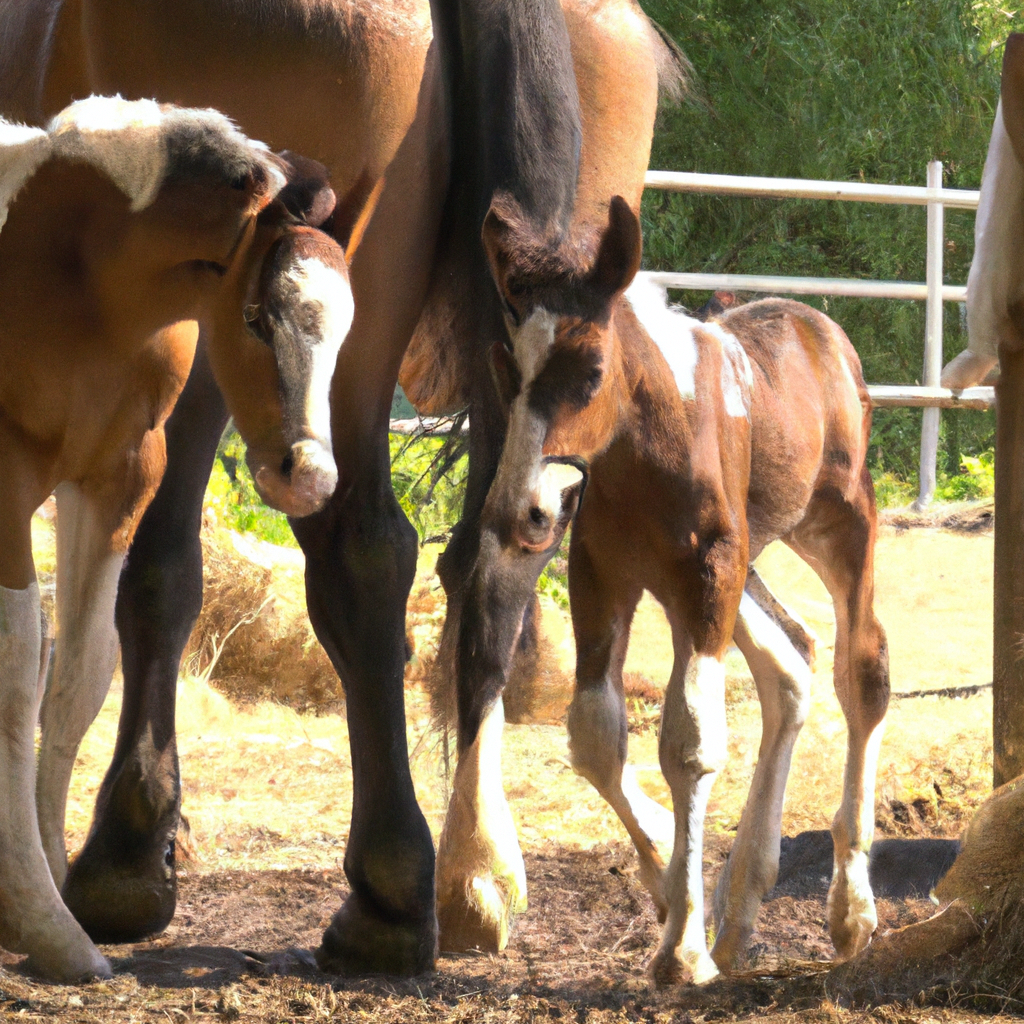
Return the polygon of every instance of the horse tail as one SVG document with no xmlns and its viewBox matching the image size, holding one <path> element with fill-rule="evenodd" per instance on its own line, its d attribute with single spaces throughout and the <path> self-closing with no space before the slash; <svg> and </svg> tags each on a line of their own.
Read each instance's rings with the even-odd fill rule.
<svg viewBox="0 0 1024 1024">
<path fill-rule="evenodd" d="M 693 67 L 683 50 L 663 26 L 648 17 L 654 44 L 658 76 L 659 102 L 663 105 L 678 105 L 692 93 L 695 74 Z"/>
</svg>

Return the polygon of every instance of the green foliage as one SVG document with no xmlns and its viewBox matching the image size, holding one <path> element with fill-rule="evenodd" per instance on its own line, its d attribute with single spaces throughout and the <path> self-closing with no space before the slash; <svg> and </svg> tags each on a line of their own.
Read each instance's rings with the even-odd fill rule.
<svg viewBox="0 0 1024 1024">
<path fill-rule="evenodd" d="M 237 431 L 231 426 L 222 437 L 207 490 L 204 508 L 205 514 L 216 519 L 223 525 L 240 532 L 252 533 L 260 539 L 279 545 L 298 547 L 285 515 L 265 505 L 256 493 L 251 474 L 245 462 L 245 445 Z"/>
<path fill-rule="evenodd" d="M 642 0 L 645 10 L 679 42 L 696 68 L 694 98 L 679 109 L 664 110 L 655 138 L 651 166 L 664 169 L 819 179 L 923 184 L 928 160 L 943 160 L 947 187 L 978 188 L 998 91 L 1002 41 L 1010 29 L 1024 29 L 1022 10 L 999 0 L 862 0 L 857 4 L 807 0 Z M 644 198 L 645 264 L 653 269 L 924 281 L 925 209 L 873 204 L 701 197 L 648 190 Z M 810 298 L 845 328 L 861 357 L 866 379 L 873 383 L 912 383 L 921 379 L 924 329 L 924 303 L 884 300 Z M 871 450 L 872 468 L 908 479 L 917 471 L 920 413 L 905 410 L 876 412 Z M 973 249 L 973 214 L 947 209 L 944 275 L 947 282 L 965 283 Z M 991 444 L 991 415 L 960 411 L 956 430 L 944 430 L 944 462 L 956 470 L 962 452 L 980 452 Z M 946 360 L 967 344 L 959 308 L 948 303 L 945 310 Z M 690 293 L 683 300 L 695 307 L 704 298 Z"/>
<path fill-rule="evenodd" d="M 421 541 L 444 540 L 461 513 L 465 492 L 467 461 L 465 450 L 452 451 L 445 447 L 446 439 L 424 435 L 411 437 L 392 434 L 390 440 L 392 485 L 399 503 L 417 530 Z"/>
</svg>

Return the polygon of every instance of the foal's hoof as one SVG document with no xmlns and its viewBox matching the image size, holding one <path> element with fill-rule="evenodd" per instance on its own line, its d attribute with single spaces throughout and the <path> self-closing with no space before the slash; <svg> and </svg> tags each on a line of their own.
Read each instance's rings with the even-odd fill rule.
<svg viewBox="0 0 1024 1024">
<path fill-rule="evenodd" d="M 101 846 L 87 844 L 71 866 L 62 890 L 62 897 L 67 907 L 94 941 L 109 943 L 133 942 L 162 931 L 172 919 L 176 908 L 176 876 L 174 864 L 173 841 L 151 850 L 130 864 L 114 862 Z"/>
<path fill-rule="evenodd" d="M 711 953 L 711 958 L 722 973 L 728 975 L 739 969 L 746 961 L 746 948 L 752 932 L 752 928 L 733 924 L 724 924 L 718 934 Z"/>
<path fill-rule="evenodd" d="M 412 976 L 431 971 L 434 966 L 437 948 L 437 924 L 434 918 L 418 923 L 389 921 L 376 912 L 369 903 L 357 894 L 351 893 L 337 912 L 325 932 L 320 946 L 314 954 L 318 966 L 323 972 L 342 975 L 386 974 L 397 976 Z"/>
<path fill-rule="evenodd" d="M 511 923 L 514 915 L 526 909 L 527 902 L 525 893 L 515 876 L 501 877 L 489 875 L 474 877 L 466 887 L 438 894 L 438 918 L 441 949 L 446 952 L 464 952 L 477 949 L 491 954 L 507 947 Z"/>
<path fill-rule="evenodd" d="M 682 960 L 675 950 L 660 948 L 650 963 L 649 974 L 656 988 L 665 988 L 689 982 L 698 985 L 705 984 L 718 976 L 719 970 L 712 958 L 705 952 L 697 954 L 688 954 Z"/>
<path fill-rule="evenodd" d="M 830 937 L 840 959 L 850 959 L 862 951 L 868 944 L 877 927 L 877 915 L 873 898 L 856 892 L 848 894 L 833 887 L 827 902 L 827 917 Z"/>
</svg>

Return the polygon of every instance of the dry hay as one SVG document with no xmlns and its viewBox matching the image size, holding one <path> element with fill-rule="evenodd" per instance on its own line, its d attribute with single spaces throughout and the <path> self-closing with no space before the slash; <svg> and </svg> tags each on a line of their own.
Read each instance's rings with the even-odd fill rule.
<svg viewBox="0 0 1024 1024">
<path fill-rule="evenodd" d="M 232 698 L 247 701 L 271 699 L 302 709 L 335 709 L 343 699 L 341 685 L 333 666 L 314 635 L 305 607 L 304 560 L 300 551 L 275 546 L 223 528 L 205 525 L 202 536 L 204 563 L 204 604 L 185 651 L 184 662 L 187 671 L 207 677 L 214 686 Z"/>
<path fill-rule="evenodd" d="M 994 528 L 994 499 L 989 498 L 978 501 L 936 503 L 919 512 L 913 511 L 910 507 L 882 510 L 879 514 L 879 522 L 902 530 L 918 527 L 947 529 L 958 532 L 977 533 L 988 531 Z"/>
</svg>

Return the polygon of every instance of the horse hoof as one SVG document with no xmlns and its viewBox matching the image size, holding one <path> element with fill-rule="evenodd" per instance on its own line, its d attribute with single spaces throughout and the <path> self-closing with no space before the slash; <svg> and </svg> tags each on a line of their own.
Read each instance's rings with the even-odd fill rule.
<svg viewBox="0 0 1024 1024">
<path fill-rule="evenodd" d="M 877 927 L 877 916 L 873 900 L 860 897 L 842 899 L 830 897 L 827 904 L 827 916 L 830 937 L 839 958 L 844 960 L 852 958 L 862 951 L 868 944 Z"/>
<path fill-rule="evenodd" d="M 434 918 L 417 923 L 387 920 L 374 910 L 370 904 L 356 893 L 352 893 L 337 912 L 325 932 L 320 946 L 314 954 L 318 967 L 326 973 L 345 975 L 385 974 L 396 976 L 415 976 L 433 970 L 437 951 L 437 924 Z"/>
<path fill-rule="evenodd" d="M 88 843 L 71 867 L 61 892 L 65 904 L 90 937 L 96 942 L 113 943 L 133 942 L 163 931 L 174 916 L 176 905 L 176 878 L 172 846 L 149 852 L 147 856 L 130 865 L 116 865 L 103 853 Z"/>
<path fill-rule="evenodd" d="M 719 932 L 710 955 L 718 969 L 722 973 L 727 975 L 736 971 L 746 960 L 745 953 L 746 947 L 752 932 L 752 928 L 733 924 L 724 924 Z"/>
<path fill-rule="evenodd" d="M 686 955 L 685 960 L 680 958 L 675 950 L 659 949 L 652 960 L 649 969 L 650 976 L 655 987 L 661 989 L 689 982 L 696 985 L 703 985 L 718 976 L 719 970 L 715 963 L 706 952 L 693 955 Z"/>
<path fill-rule="evenodd" d="M 438 918 L 441 950 L 447 952 L 466 952 L 473 949 L 491 953 L 497 952 L 507 947 L 513 915 L 526 909 L 526 895 L 515 877 L 491 877 L 474 877 L 466 888 L 438 896 Z"/>
<path fill-rule="evenodd" d="M 34 977 L 60 984 L 79 984 L 92 981 L 108 979 L 113 976 L 109 963 L 90 941 L 85 940 L 84 944 L 75 943 L 79 948 L 70 951 L 65 944 L 53 949 L 42 951 L 38 950 L 30 955 L 24 963 L 24 970 Z"/>
</svg>

